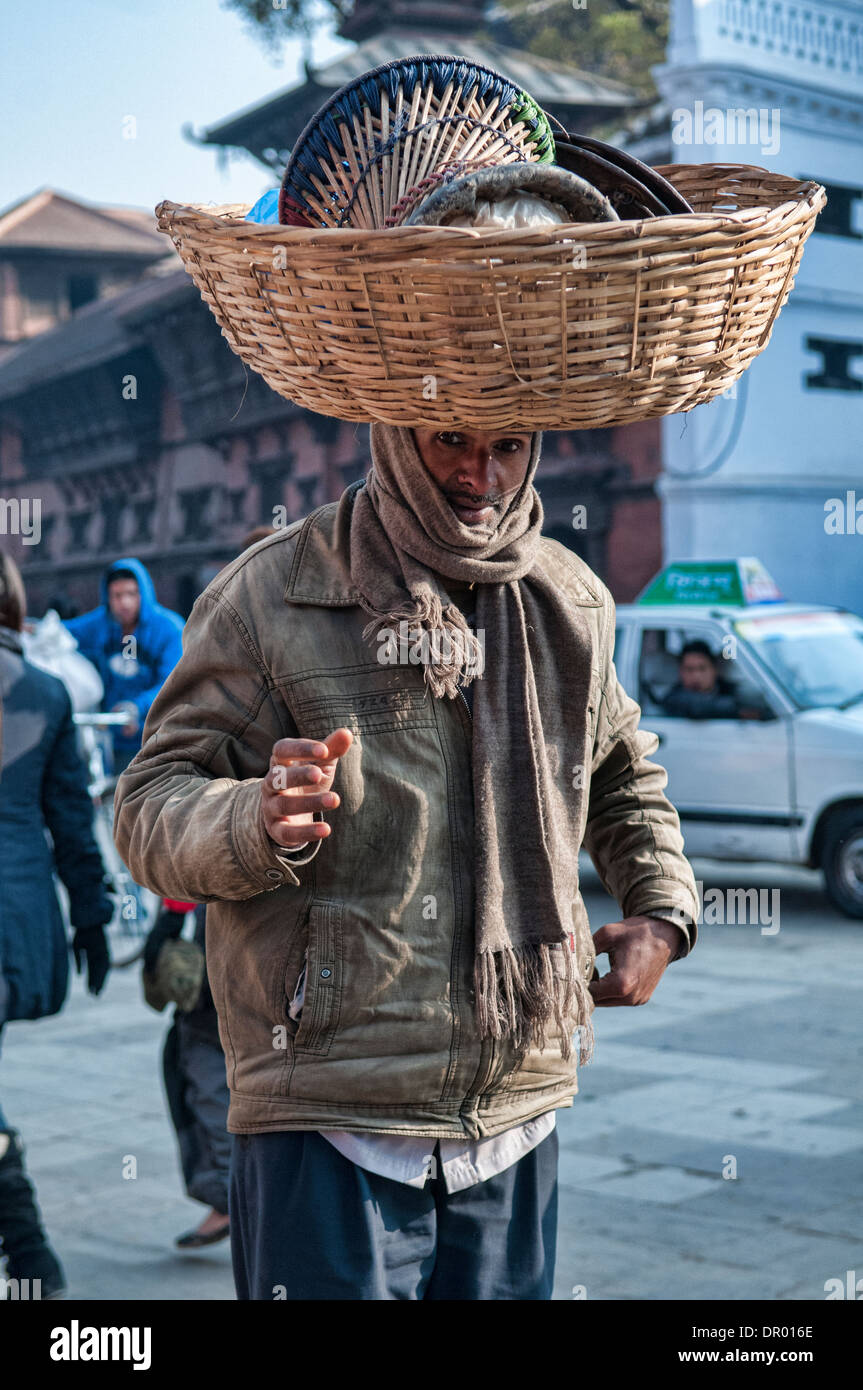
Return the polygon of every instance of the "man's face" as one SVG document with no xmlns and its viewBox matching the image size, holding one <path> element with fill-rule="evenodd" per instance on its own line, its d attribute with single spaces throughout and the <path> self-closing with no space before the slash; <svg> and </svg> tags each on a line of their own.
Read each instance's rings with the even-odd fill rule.
<svg viewBox="0 0 863 1390">
<path fill-rule="evenodd" d="M 681 660 L 679 670 L 680 683 L 687 690 L 695 692 L 708 693 L 712 691 L 716 683 L 717 676 L 716 669 L 712 660 L 703 654 L 695 653 L 688 653 Z"/>
<path fill-rule="evenodd" d="M 138 585 L 133 579 L 120 578 L 110 582 L 108 586 L 108 601 L 110 611 L 115 620 L 125 627 L 133 626 L 137 621 L 140 611 L 140 593 Z"/>
<path fill-rule="evenodd" d="M 464 429 L 454 430 L 415 429 L 413 433 L 421 456 L 432 477 L 441 489 L 458 519 L 465 524 L 496 527 L 525 479 L 529 463 L 532 437 L 530 433 L 487 432 Z"/>
</svg>

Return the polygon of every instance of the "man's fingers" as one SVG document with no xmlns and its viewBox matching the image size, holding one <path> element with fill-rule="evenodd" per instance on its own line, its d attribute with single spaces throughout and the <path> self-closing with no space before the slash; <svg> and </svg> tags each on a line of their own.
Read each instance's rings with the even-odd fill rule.
<svg viewBox="0 0 863 1390">
<path fill-rule="evenodd" d="M 311 793 L 307 795 L 298 795 L 292 792 L 276 792 L 272 794 L 269 804 L 270 812 L 275 819 L 292 818 L 297 816 L 336 808 L 340 803 L 340 798 L 337 793 L 329 791 L 321 793 Z"/>
<path fill-rule="evenodd" d="M 306 787 L 312 788 L 326 780 L 326 774 L 319 765 L 306 762 L 297 762 L 289 764 L 279 763 L 272 766 L 264 779 L 265 787 L 272 792 L 289 791 L 293 788 Z"/>
<path fill-rule="evenodd" d="M 624 981 L 620 973 L 613 970 L 607 974 L 589 985 L 589 991 L 594 1001 L 597 1006 L 621 1005 L 628 1003 L 628 998 L 624 988 Z"/>
<path fill-rule="evenodd" d="M 596 954 L 605 954 L 612 950 L 619 944 L 621 922 L 607 923 L 592 935 Z"/>
<path fill-rule="evenodd" d="M 298 825 L 291 825 L 282 820 L 276 820 L 268 824 L 267 832 L 271 839 L 281 847 L 287 849 L 293 849 L 307 842 L 328 837 L 331 832 L 331 827 L 325 822 L 315 822 Z"/>
<path fill-rule="evenodd" d="M 320 762 L 328 756 L 327 746 L 319 740 L 303 739 L 286 739 L 278 740 L 273 748 L 271 756 L 271 764 L 287 764 L 295 760 L 316 761 Z"/>
<path fill-rule="evenodd" d="M 595 1004 L 599 1006 L 637 1006 L 648 1003 L 656 983 L 652 982 L 630 964 L 628 967 L 619 966 L 613 969 L 606 975 L 591 983 L 588 987 Z"/>
<path fill-rule="evenodd" d="M 282 739 L 275 744 L 272 751 L 269 770 L 263 780 L 263 810 L 268 836 L 283 848 L 291 849 L 309 840 L 328 838 L 332 828 L 324 821 L 311 821 L 302 818 L 336 808 L 342 803 L 339 794 L 331 790 L 338 760 L 353 744 L 353 735 L 349 729 L 339 728 L 324 742 L 307 739 Z"/>
<path fill-rule="evenodd" d="M 338 729 L 324 742 L 318 740 L 300 739 L 281 739 L 274 745 L 271 757 L 271 764 L 286 764 L 298 759 L 319 764 L 335 761 L 346 753 L 353 743 L 353 735 L 349 729 L 343 727 Z"/>
<path fill-rule="evenodd" d="M 326 760 L 333 761 L 343 756 L 353 744 L 354 738 L 353 733 L 345 727 L 341 727 L 332 733 L 326 740 L 327 753 Z"/>
</svg>

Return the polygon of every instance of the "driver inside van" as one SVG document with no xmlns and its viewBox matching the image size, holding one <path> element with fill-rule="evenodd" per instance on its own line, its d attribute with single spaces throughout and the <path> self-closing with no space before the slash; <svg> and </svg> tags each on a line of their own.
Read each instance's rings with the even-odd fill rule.
<svg viewBox="0 0 863 1390">
<path fill-rule="evenodd" d="M 740 705 L 735 685 L 719 674 L 718 660 L 706 642 L 700 639 L 687 642 L 680 651 L 677 682 L 662 700 L 663 713 L 675 717 L 694 719 L 758 719 L 762 717 L 760 710 Z"/>
</svg>

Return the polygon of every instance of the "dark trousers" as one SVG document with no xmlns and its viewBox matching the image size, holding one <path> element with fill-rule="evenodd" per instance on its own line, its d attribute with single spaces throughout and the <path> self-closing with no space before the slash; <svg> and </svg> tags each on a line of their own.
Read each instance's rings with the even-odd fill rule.
<svg viewBox="0 0 863 1390">
<path fill-rule="evenodd" d="M 185 1186 L 188 1196 L 224 1214 L 228 1211 L 228 1177 L 230 1157 L 230 1139 L 226 1126 L 229 1097 L 225 1072 L 225 1061 L 217 1036 L 209 1036 L 192 1025 L 193 1015 L 184 1015 L 177 1011 L 173 1025 L 166 1037 L 163 1055 L 163 1075 L 171 1119 L 176 1133 Z"/>
<path fill-rule="evenodd" d="M 442 1174 L 418 1189 L 366 1171 L 351 1162 L 315 1131 L 295 1131 L 233 1136 L 229 1201 L 233 1266 L 239 1300 L 547 1300 L 551 1297 L 556 1249 L 558 1140 L 556 1129 L 537 1147 L 499 1175 L 454 1194 L 447 1194 Z"/>
</svg>

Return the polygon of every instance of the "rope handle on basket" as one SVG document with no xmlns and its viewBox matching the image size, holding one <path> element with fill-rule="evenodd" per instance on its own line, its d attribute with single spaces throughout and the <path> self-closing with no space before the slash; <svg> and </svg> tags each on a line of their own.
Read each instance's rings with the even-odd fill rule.
<svg viewBox="0 0 863 1390">
<path fill-rule="evenodd" d="M 231 326 L 229 317 L 225 311 L 211 281 L 209 276 L 202 266 L 196 250 L 191 246 L 189 253 L 218 308 L 221 319 L 221 326 L 233 349 L 240 355 L 240 346 Z"/>
<path fill-rule="evenodd" d="M 384 380 L 388 381 L 391 379 L 388 362 L 381 338 L 379 333 L 375 316 L 372 310 L 366 277 L 366 273 L 359 265 L 357 269 L 362 283 L 363 291 L 371 325 L 375 334 L 381 359 L 385 369 L 385 375 Z"/>
<path fill-rule="evenodd" d="M 757 351 L 761 350 L 766 343 L 772 330 L 773 325 L 780 311 L 789 288 L 789 284 L 802 255 L 803 244 L 798 233 L 790 254 L 789 264 L 780 293 L 776 298 L 775 302 L 767 324 L 757 344 Z M 819 204 L 819 212 L 826 202 L 823 187 L 811 183 L 800 187 L 818 188 L 820 196 L 810 194 L 808 199 L 801 198 L 797 203 L 794 216 L 795 221 L 799 220 L 797 212 L 804 201 L 809 202 L 814 210 L 815 203 Z"/>
<path fill-rule="evenodd" d="M 719 343 L 716 350 L 716 357 L 721 361 L 736 296 L 737 292 L 740 274 L 740 264 L 739 260 L 735 262 L 732 284 L 725 312 L 725 317 Z"/>
<path fill-rule="evenodd" d="M 556 393 L 541 390 L 532 383 L 523 378 L 516 368 L 513 359 L 504 320 L 502 313 L 496 284 L 492 278 L 491 285 L 500 328 L 510 367 L 517 380 L 529 389 L 532 393 L 547 399 L 556 399 Z M 494 275 L 490 257 L 485 260 L 490 272 Z"/>
<path fill-rule="evenodd" d="M 798 251 L 802 253 L 802 245 L 791 251 L 788 269 L 785 276 L 781 290 L 776 299 L 767 324 L 758 342 L 757 346 L 759 351 L 763 348 L 772 330 L 773 325 L 784 301 L 789 284 L 794 272 Z"/>
<path fill-rule="evenodd" d="M 296 350 L 287 333 L 279 315 L 275 312 L 270 299 L 269 291 L 261 281 L 259 269 L 256 265 L 252 264 L 250 268 L 253 277 L 258 286 L 261 297 L 265 302 L 270 316 L 289 349 L 297 367 L 302 368 L 304 364 L 300 360 Z"/>
</svg>

